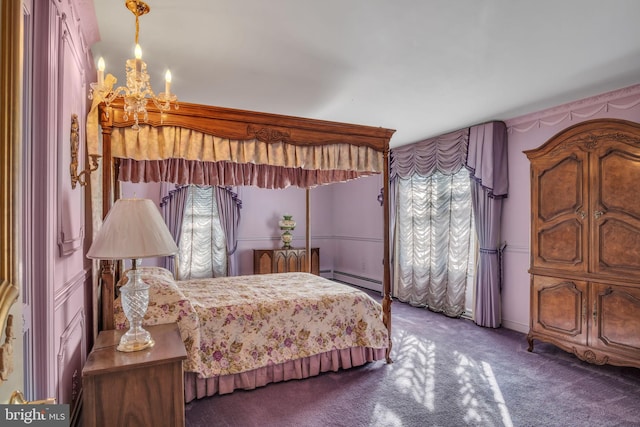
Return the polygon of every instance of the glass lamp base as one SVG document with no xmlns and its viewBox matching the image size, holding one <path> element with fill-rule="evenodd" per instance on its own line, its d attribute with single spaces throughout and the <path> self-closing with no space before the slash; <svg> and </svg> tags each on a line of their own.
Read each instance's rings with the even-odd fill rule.
<svg viewBox="0 0 640 427">
<path fill-rule="evenodd" d="M 122 340 L 116 348 L 118 351 L 125 352 L 133 352 L 143 350 L 154 346 L 155 342 L 151 337 L 147 342 L 122 342 Z"/>
<path fill-rule="evenodd" d="M 121 338 L 117 350 L 125 352 L 139 351 L 153 346 L 154 342 L 149 332 L 144 329 L 142 324 L 148 305 L 149 300 L 148 285 L 141 280 L 139 272 L 135 269 L 128 272 L 128 281 L 120 290 L 122 298 L 121 299 L 123 310 L 130 324 L 130 328 Z"/>
</svg>

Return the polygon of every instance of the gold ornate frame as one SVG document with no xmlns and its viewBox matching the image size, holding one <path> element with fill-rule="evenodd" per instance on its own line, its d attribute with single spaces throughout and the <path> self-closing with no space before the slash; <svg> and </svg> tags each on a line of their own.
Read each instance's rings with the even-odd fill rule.
<svg viewBox="0 0 640 427">
<path fill-rule="evenodd" d="M 0 226 L 0 336 L 6 331 L 5 342 L 0 348 L 0 381 L 5 381 L 13 369 L 11 324 L 9 311 L 19 297 L 19 288 L 15 285 L 18 275 L 20 253 L 19 248 L 20 203 L 21 195 L 19 190 L 20 184 L 21 147 L 22 71 L 22 2 L 2 0 L 1 4 L 0 39 L 0 73 L 3 77 L 0 82 L 0 127 L 2 131 L 0 145 Z"/>
</svg>

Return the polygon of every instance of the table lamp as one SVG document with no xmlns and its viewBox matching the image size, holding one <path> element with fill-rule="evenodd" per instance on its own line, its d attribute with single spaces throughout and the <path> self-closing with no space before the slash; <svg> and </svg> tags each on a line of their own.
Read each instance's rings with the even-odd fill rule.
<svg viewBox="0 0 640 427">
<path fill-rule="evenodd" d="M 142 199 L 135 198 L 117 200 L 107 215 L 101 228 L 86 256 L 92 259 L 111 260 L 132 259 L 132 268 L 127 272 L 128 282 L 120 288 L 123 311 L 129 322 L 130 328 L 121 338 L 117 350 L 127 352 L 138 351 L 153 346 L 154 342 L 149 332 L 144 329 L 142 324 L 149 302 L 149 286 L 141 280 L 137 265 L 139 259 L 153 257 L 168 256 L 177 253 L 178 249 L 156 205 L 150 199 Z"/>
</svg>

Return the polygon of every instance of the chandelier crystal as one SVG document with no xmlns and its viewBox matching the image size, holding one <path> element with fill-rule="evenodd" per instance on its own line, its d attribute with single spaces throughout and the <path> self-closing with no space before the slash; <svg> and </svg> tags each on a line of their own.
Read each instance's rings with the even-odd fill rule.
<svg viewBox="0 0 640 427">
<path fill-rule="evenodd" d="M 143 121 L 148 121 L 147 103 L 150 99 L 161 112 L 168 111 L 173 105 L 176 110 L 179 108 L 176 95 L 172 94 L 170 90 L 171 82 L 171 74 L 168 69 L 165 75 L 165 91 L 156 95 L 152 90 L 146 64 L 142 59 L 142 52 L 138 42 L 139 30 L 139 17 L 149 12 L 151 8 L 141 0 L 125 0 L 125 6 L 135 15 L 136 25 L 134 58 L 127 60 L 125 65 L 126 77 L 126 86 L 120 86 L 112 90 L 110 85 L 105 85 L 104 73 L 105 65 L 103 58 L 98 60 L 98 78 L 96 83 L 91 83 L 90 99 L 96 97 L 108 106 L 118 97 L 124 97 L 124 120 L 128 120 L 131 115 L 134 121 L 133 129 L 138 130 L 140 115 Z"/>
</svg>

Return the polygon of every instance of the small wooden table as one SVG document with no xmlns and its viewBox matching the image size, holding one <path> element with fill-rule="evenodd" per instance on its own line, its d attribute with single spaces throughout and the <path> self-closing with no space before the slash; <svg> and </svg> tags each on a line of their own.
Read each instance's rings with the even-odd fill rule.
<svg viewBox="0 0 640 427">
<path fill-rule="evenodd" d="M 155 346 L 136 352 L 121 352 L 116 350 L 120 337 L 126 331 L 118 330 L 101 331 L 83 369 L 83 426 L 176 426 L 181 427 L 185 426 L 183 361 L 188 357 L 176 323 L 146 327 L 155 341 Z"/>
</svg>

